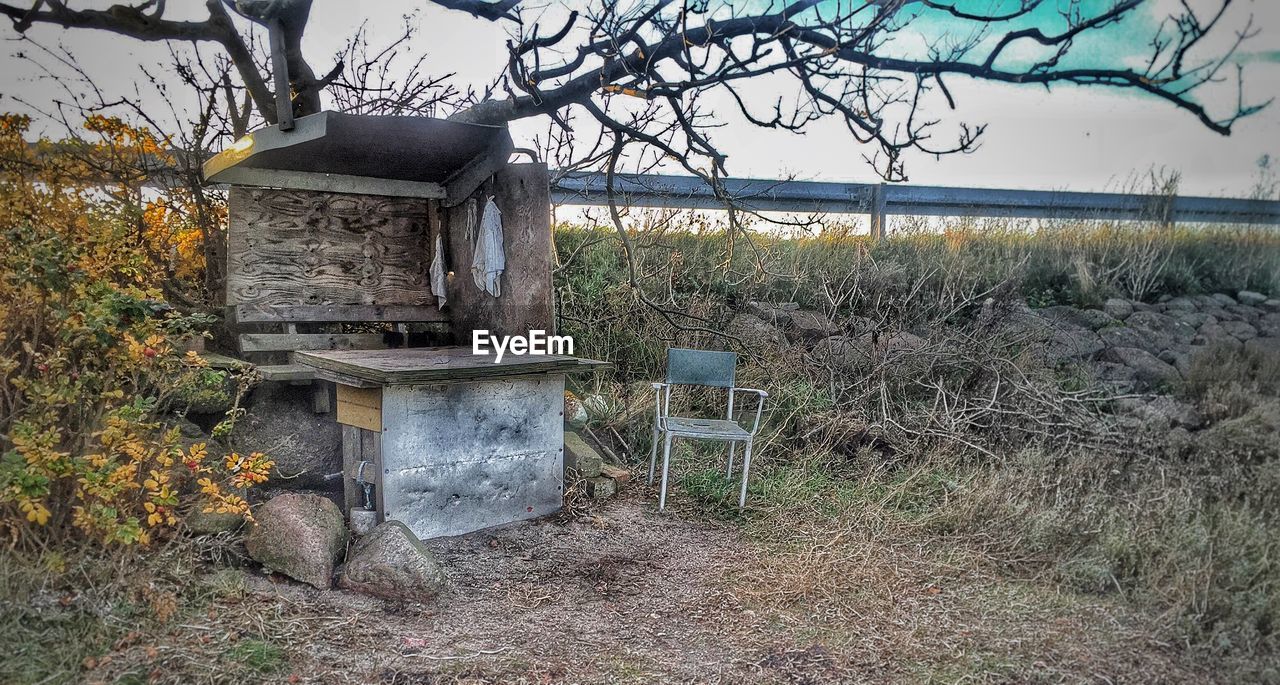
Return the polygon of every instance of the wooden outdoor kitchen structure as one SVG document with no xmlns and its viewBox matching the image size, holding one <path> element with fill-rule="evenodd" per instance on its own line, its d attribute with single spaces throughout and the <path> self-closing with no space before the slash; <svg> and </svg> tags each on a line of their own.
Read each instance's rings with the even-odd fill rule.
<svg viewBox="0 0 1280 685">
<path fill-rule="evenodd" d="M 421 538 L 459 533 L 557 510 L 562 502 L 564 374 L 592 368 L 592 364 L 570 357 L 506 357 L 501 365 L 470 354 L 471 331 L 485 328 L 497 335 L 525 335 L 534 328 L 552 332 L 552 252 L 548 171 L 543 164 L 508 164 L 513 146 L 507 129 L 418 117 L 359 116 L 322 112 L 253 132 L 205 164 L 206 180 L 230 185 L 226 306 L 241 357 L 256 361 L 266 380 L 317 383 L 317 411 L 328 410 L 328 381 L 336 384 L 337 419 L 343 426 L 345 501 L 350 512 L 363 508 L 366 484 L 379 520 L 402 520 Z M 501 213 L 506 264 L 499 298 L 486 293 L 471 277 L 477 215 L 490 197 Z M 403 344 L 407 325 L 429 325 L 445 347 L 386 349 L 388 340 Z M 431 264 L 440 258 L 447 267 L 445 293 L 431 291 Z M 400 328 L 400 338 L 387 338 L 389 324 Z"/>
</svg>

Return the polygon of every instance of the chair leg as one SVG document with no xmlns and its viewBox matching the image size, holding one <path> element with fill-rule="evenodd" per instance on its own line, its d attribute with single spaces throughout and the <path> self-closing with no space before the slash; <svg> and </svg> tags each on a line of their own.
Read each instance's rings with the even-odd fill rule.
<svg viewBox="0 0 1280 685">
<path fill-rule="evenodd" d="M 654 425 L 651 453 L 651 458 L 649 467 L 647 483 L 651 486 L 654 482 L 658 445 L 660 434 L 656 422 Z"/>
<path fill-rule="evenodd" d="M 664 510 L 668 484 L 669 464 L 673 436 L 669 433 L 665 433 L 663 460 L 661 479 L 659 507 L 660 512 Z"/>
<path fill-rule="evenodd" d="M 751 462 L 752 444 L 752 440 L 747 440 L 745 444 L 743 462 L 743 466 L 742 479 L 739 502 L 739 509 L 742 510 L 745 506 L 749 476 L 749 471 Z"/>
<path fill-rule="evenodd" d="M 736 441 L 729 441 L 728 450 L 728 462 L 726 472 L 726 478 L 731 479 L 733 474 L 733 470 L 735 458 Z"/>
</svg>

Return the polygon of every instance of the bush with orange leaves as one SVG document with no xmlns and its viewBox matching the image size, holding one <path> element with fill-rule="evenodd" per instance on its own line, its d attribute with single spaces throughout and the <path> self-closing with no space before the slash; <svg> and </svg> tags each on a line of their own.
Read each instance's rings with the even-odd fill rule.
<svg viewBox="0 0 1280 685">
<path fill-rule="evenodd" d="M 180 525 L 181 513 L 195 507 L 250 515 L 245 499 L 231 491 L 262 482 L 273 464 L 262 454 L 211 459 L 206 443 L 183 443 L 178 428 L 165 428 L 164 411 L 174 407 L 175 392 L 196 378 L 212 373 L 194 353 L 183 354 L 170 342 L 176 332 L 187 330 L 190 318 L 176 315 L 162 299 L 151 249 L 140 249 L 138 242 L 155 239 L 149 228 L 140 235 L 138 218 L 153 209 L 46 175 L 39 178 L 11 165 L 27 151 L 21 137 L 27 121 L 16 117 L 0 117 L 0 255 L 0 440 L 0 532 L 13 543 L 78 539 L 104 544 L 146 544 L 162 532 Z M 214 435 L 226 434 L 241 410 L 234 407 Z"/>
</svg>

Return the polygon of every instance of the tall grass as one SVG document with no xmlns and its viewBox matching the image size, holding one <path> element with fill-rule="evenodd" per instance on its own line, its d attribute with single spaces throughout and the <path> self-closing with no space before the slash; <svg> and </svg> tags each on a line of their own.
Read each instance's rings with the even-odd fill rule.
<svg viewBox="0 0 1280 685">
<path fill-rule="evenodd" d="M 578 354 L 615 363 L 605 383 L 617 410 L 601 418 L 641 460 L 648 456 L 650 397 L 642 382 L 661 377 L 666 346 L 736 349 L 745 355 L 741 382 L 770 389 L 770 419 L 752 494 L 757 507 L 745 520 L 761 541 L 820 519 L 839 531 L 905 520 L 910 530 L 978 545 L 1017 572 L 1048 575 L 1073 592 L 1114 593 L 1156 610 L 1167 639 L 1259 666 L 1238 672 L 1251 679 L 1280 662 L 1280 562 L 1280 433 L 1279 360 L 1250 357 L 1238 350 L 1207 355 L 1192 372 L 1182 396 L 1219 423 L 1195 434 L 1115 430 L 1102 404 L 1081 414 L 1091 433 L 1041 431 L 1051 413 L 1019 419 L 1021 408 L 1064 406 L 1091 383 L 1088 369 L 1049 368 L 976 328 L 983 302 L 1027 301 L 1031 306 L 1095 305 L 1113 296 L 1149 301 L 1165 296 L 1252 290 L 1280 297 L 1280 232 L 1257 228 L 1087 224 L 1040 226 L 1003 221 L 942 232 L 905 232 L 877 242 L 840 233 L 801 238 L 675 230 L 668 227 L 633 234 L 641 292 L 627 282 L 623 253 L 611 233 L 563 224 L 556 231 L 561 332 L 576 336 Z M 845 330 L 864 318 L 882 330 L 910 330 L 929 342 L 916 355 L 861 368 L 826 368 L 801 346 L 721 337 L 729 321 L 751 301 L 790 301 L 824 313 Z M 707 466 L 716 455 L 686 448 L 682 491 L 729 518 L 735 518 L 728 483 Z M 968 409 L 998 397 L 998 415 Z M 995 379 L 1020 378 L 995 390 Z M 809 578 L 818 587 L 832 580 Z"/>
</svg>

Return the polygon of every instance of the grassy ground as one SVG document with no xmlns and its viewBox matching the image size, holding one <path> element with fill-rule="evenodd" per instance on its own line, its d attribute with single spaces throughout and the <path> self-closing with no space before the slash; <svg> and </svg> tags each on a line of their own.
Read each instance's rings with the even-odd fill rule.
<svg viewBox="0 0 1280 685">
<path fill-rule="evenodd" d="M 561 329 L 578 339 L 577 354 L 614 361 L 614 372 L 577 389 L 604 394 L 591 423 L 636 470 L 647 457 L 647 381 L 659 376 L 665 347 L 734 345 L 743 352 L 742 382 L 769 388 L 771 408 L 751 487 L 751 509 L 740 515 L 715 451 L 680 447 L 670 515 L 656 515 L 653 492 L 637 483 L 618 499 L 595 509 L 570 508 L 562 518 L 431 543 L 450 575 L 450 591 L 435 604 L 412 607 L 335 591 L 315 591 L 256 572 L 233 537 L 169 540 L 143 559 L 60 549 L 0 552 L 0 682 L 780 682 L 1279 682 L 1280 569 L 1275 562 L 1280 500 L 1280 361 L 1223 352 L 1177 390 L 1185 400 L 1214 408 L 1215 426 L 1189 437 L 1107 430 L 1105 407 L 1085 410 L 1069 401 L 1091 382 L 1084 370 L 1045 368 L 993 337 L 971 335 L 966 328 L 985 299 L 1081 304 L 1104 298 L 1254 289 L 1280 295 L 1280 237 L 1248 230 L 1175 231 L 1067 226 L 1037 233 L 1007 226 L 904 236 L 876 244 L 833 235 L 808 240 L 743 242 L 654 228 L 636 235 L 639 289 L 628 284 L 619 247 L 609 233 L 564 228 L 557 236 Z M 851 374 L 815 365 L 801 350 L 727 342 L 716 333 L 751 299 L 800 302 L 844 324 L 866 316 L 887 330 L 913 330 L 928 342 L 922 358 Z M 1037 430 L 1059 409 L 1102 430 Z M 991 378 L 1018 378 L 991 391 Z"/>
<path fill-rule="evenodd" d="M 708 503 L 696 490 L 677 490 L 668 515 L 654 512 L 652 490 L 637 485 L 622 498 L 568 520 L 515 525 L 430 545 L 449 569 L 450 590 L 432 606 L 402 605 L 336 591 L 318 591 L 221 564 L 192 568 L 183 585 L 167 587 L 176 601 L 170 614 L 146 605 L 100 611 L 86 595 L 62 601 L 63 623 L 12 622 L 4 633 L 20 649 L 0 667 L 4 682 L 234 682 L 535 683 L 548 682 L 901 683 L 934 682 L 1229 682 L 1194 654 L 1162 641 L 1155 617 L 1110 598 L 1064 591 L 1045 578 L 1009 573 L 972 539 L 926 535 L 895 505 L 873 506 L 858 525 L 815 511 L 769 505 L 735 521 L 707 517 Z M 767 498 L 769 490 L 803 488 L 820 497 L 825 486 L 791 483 L 802 475 L 771 471 L 756 485 L 756 498 Z M 678 469 L 695 475 L 703 458 L 684 453 Z M 164 580 L 152 578 L 144 586 L 164 588 Z"/>
</svg>

